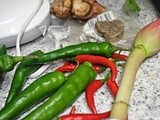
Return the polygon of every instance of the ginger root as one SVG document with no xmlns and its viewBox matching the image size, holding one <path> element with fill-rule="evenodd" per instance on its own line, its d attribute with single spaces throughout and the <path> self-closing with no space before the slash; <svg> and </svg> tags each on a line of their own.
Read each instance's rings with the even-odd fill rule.
<svg viewBox="0 0 160 120">
<path fill-rule="evenodd" d="M 54 0 L 51 5 L 51 9 L 50 10 L 51 14 L 52 14 L 57 17 L 64 19 L 70 16 L 70 15 L 74 18 L 83 20 L 87 20 L 92 18 L 106 11 L 106 7 L 103 6 L 95 0 Z"/>
<path fill-rule="evenodd" d="M 72 0 L 54 0 L 52 3 L 50 10 L 50 13 L 60 18 L 67 18 L 69 15 L 71 11 L 72 4 Z"/>
</svg>

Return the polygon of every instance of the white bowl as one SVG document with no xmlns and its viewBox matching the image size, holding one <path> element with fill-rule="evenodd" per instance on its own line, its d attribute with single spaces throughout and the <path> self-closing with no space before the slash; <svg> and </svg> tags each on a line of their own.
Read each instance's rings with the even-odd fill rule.
<svg viewBox="0 0 160 120">
<path fill-rule="evenodd" d="M 8 47 L 11 47 L 16 45 L 16 41 L 18 33 L 19 33 L 20 29 L 26 20 L 33 12 L 36 8 L 38 4 L 39 0 L 13 0 L 15 1 L 9 0 L 1 0 L 0 3 L 0 45 L 4 44 Z M 51 20 L 49 9 L 50 9 L 50 4 L 48 0 L 43 0 L 43 3 L 41 7 L 38 12 L 32 20 L 28 27 L 27 27 L 25 32 L 22 38 L 21 43 L 22 44 L 29 42 L 42 35 L 42 33 L 39 29 L 39 27 L 46 26 L 47 26 L 50 24 Z"/>
</svg>

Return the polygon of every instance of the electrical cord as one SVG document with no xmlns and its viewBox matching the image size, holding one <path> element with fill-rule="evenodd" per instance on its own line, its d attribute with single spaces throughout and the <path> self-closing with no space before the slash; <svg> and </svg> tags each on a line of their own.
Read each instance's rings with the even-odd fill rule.
<svg viewBox="0 0 160 120">
<path fill-rule="evenodd" d="M 26 20 L 20 29 L 20 30 L 17 37 L 16 44 L 16 52 L 17 56 L 21 56 L 20 46 L 21 40 L 26 29 L 34 17 L 37 13 L 41 7 L 43 2 L 43 0 L 37 0 L 39 1 L 37 7 L 36 8 Z"/>
<path fill-rule="evenodd" d="M 26 29 L 34 17 L 37 13 L 41 7 L 43 3 L 43 0 L 38 0 L 38 4 L 36 8 L 26 20 L 20 30 L 17 37 L 16 44 L 16 52 L 17 56 L 21 56 L 21 52 L 20 47 L 21 40 Z M 29 76 L 29 78 L 35 78 L 42 74 L 42 73 L 46 71 L 50 65 L 46 65 L 48 64 L 44 65 L 36 71 L 36 72 Z"/>
</svg>

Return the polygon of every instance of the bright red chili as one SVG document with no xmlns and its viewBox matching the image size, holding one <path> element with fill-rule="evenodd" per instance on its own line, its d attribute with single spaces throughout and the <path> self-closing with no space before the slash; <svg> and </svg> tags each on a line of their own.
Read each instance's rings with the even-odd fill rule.
<svg viewBox="0 0 160 120">
<path fill-rule="evenodd" d="M 61 66 L 56 69 L 56 71 L 63 72 L 72 72 L 77 66 L 77 65 L 73 63 L 66 61 L 68 62 L 66 62 Z M 99 73 L 105 70 L 106 68 L 102 66 L 94 65 L 93 68 L 97 73 Z"/>
<path fill-rule="evenodd" d="M 73 105 L 69 114 L 75 114 L 76 107 L 74 106 Z"/>
<path fill-rule="evenodd" d="M 128 58 L 128 56 L 123 54 L 117 53 L 113 53 L 111 57 L 114 59 L 119 60 L 127 60 Z"/>
<path fill-rule="evenodd" d="M 102 120 L 109 117 L 110 113 L 110 111 L 105 112 L 101 113 L 93 114 L 77 113 L 75 115 L 75 110 L 76 110 L 75 106 L 72 106 L 71 110 L 69 114 L 70 115 L 64 115 L 60 117 L 57 118 L 57 120 Z"/>
<path fill-rule="evenodd" d="M 108 112 L 101 113 L 95 114 L 90 114 L 78 113 L 74 114 L 64 115 L 58 118 L 57 120 L 102 120 L 109 117 L 110 113 L 110 111 Z"/>
<path fill-rule="evenodd" d="M 85 93 L 86 101 L 89 107 L 92 112 L 92 113 L 97 114 L 97 112 L 94 100 L 94 93 L 104 84 L 105 80 L 94 80 L 94 81 L 90 83 L 86 89 Z"/>
<path fill-rule="evenodd" d="M 110 92 L 113 97 L 116 97 L 117 92 L 119 87 L 117 83 L 115 82 L 117 81 L 112 81 L 111 78 L 107 78 L 109 79 L 106 81 L 106 84 Z"/>
<path fill-rule="evenodd" d="M 93 69 L 98 73 L 100 73 L 105 70 L 106 70 L 106 67 L 97 65 L 93 65 Z"/>
<path fill-rule="evenodd" d="M 67 72 L 72 72 L 77 66 L 77 65 L 69 62 L 65 62 L 64 65 L 61 66 L 56 69 L 56 71 Z"/>
<path fill-rule="evenodd" d="M 91 62 L 93 64 L 104 65 L 102 66 L 109 67 L 111 69 L 112 75 L 111 77 L 112 81 L 115 81 L 117 74 L 117 68 L 114 62 L 102 56 L 98 56 L 92 55 L 85 54 L 81 55 L 77 55 L 75 58 L 79 63 L 80 64 L 86 61 Z"/>
<path fill-rule="evenodd" d="M 110 81 L 106 81 L 109 83 L 107 84 L 106 82 L 108 89 L 109 87 L 109 92 L 110 90 L 111 94 L 115 96 L 116 92 L 117 94 L 118 86 L 114 80 L 113 84 L 110 78 L 111 78 L 111 73 L 109 72 L 104 79 L 100 80 L 95 80 L 91 82 L 93 83 L 90 83 L 88 87 L 87 87 L 85 92 L 86 94 L 85 93 L 86 97 L 86 100 L 89 107 L 94 114 L 95 114 L 97 113 L 94 101 L 94 93 L 104 84 L 106 80 L 108 80 Z M 116 88 L 111 88 L 114 87 Z M 114 85 L 115 84 L 117 85 Z"/>
</svg>

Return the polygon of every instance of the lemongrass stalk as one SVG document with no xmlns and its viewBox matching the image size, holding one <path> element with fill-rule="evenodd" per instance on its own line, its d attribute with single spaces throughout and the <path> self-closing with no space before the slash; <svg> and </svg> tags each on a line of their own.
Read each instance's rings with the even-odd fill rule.
<svg viewBox="0 0 160 120">
<path fill-rule="evenodd" d="M 128 59 L 127 63 L 126 63 L 122 78 L 122 81 L 119 88 L 117 95 L 115 99 L 115 104 L 113 106 L 112 111 L 110 117 L 111 118 L 115 118 L 115 116 L 118 116 L 118 118 L 116 117 L 117 119 L 122 120 L 127 117 L 128 107 L 130 100 L 131 94 L 133 89 L 137 71 L 140 65 L 145 58 L 146 56 L 146 52 L 143 47 L 144 46 L 140 46 L 140 47 L 135 48 L 129 56 Z"/>
<path fill-rule="evenodd" d="M 159 19 L 155 21 L 154 21 L 147 25 L 138 32 L 135 38 L 134 48 L 133 49 L 130 54 L 126 63 L 122 77 L 122 78 L 117 95 L 115 99 L 115 102 L 112 108 L 110 116 L 111 119 L 124 120 L 126 120 L 127 119 L 128 109 L 132 92 L 136 78 L 137 71 L 141 64 L 146 58 L 156 54 L 160 51 L 160 19 Z"/>
</svg>

